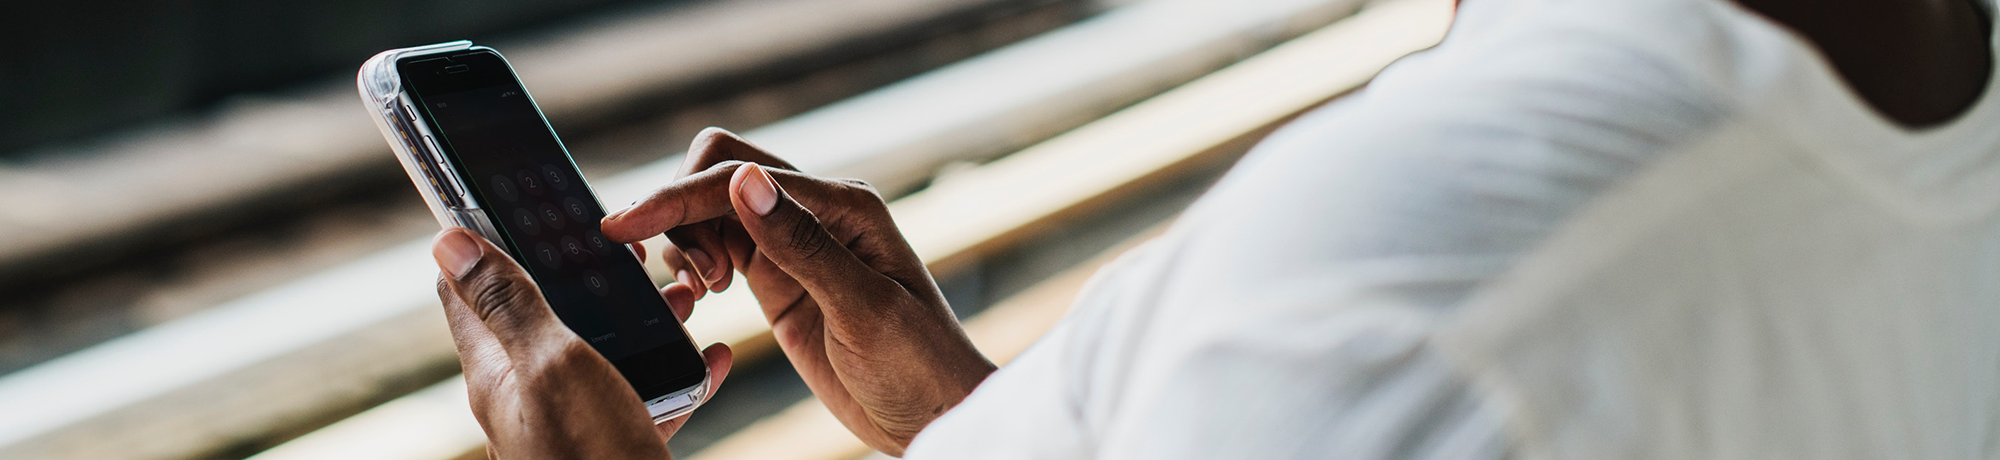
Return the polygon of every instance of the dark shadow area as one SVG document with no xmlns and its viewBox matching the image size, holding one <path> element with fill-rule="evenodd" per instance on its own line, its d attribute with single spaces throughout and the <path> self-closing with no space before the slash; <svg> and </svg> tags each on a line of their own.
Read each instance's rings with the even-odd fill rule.
<svg viewBox="0 0 2000 460">
<path fill-rule="evenodd" d="M 11 6 L 8 43 L 25 44 L 0 53 L 0 88 L 0 108 L 0 156 L 30 146 L 97 133 L 166 114 L 209 106 L 233 94 L 274 90 L 355 67 L 369 56 L 384 49 L 466 38 L 483 39 L 509 31 L 564 22 L 593 11 L 618 6 L 690 3 L 694 0 L 420 0 L 262 1 L 212 0 L 121 1 L 89 0 L 60 2 L 22 2 Z"/>
</svg>

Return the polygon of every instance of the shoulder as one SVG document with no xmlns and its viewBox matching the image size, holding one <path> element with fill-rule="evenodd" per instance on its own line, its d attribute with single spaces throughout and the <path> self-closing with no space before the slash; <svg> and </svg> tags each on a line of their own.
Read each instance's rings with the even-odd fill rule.
<svg viewBox="0 0 2000 460">
<path fill-rule="evenodd" d="M 1591 6 L 1602 1 L 1472 0 L 1467 4 L 1532 4 L 1524 11 L 1547 15 L 1523 23 L 1492 15 L 1465 17 L 1444 45 L 1394 65 L 1360 93 L 1302 117 L 1264 141 L 1154 244 L 1103 273 L 1084 293 L 1064 325 L 998 375 L 944 421 L 1039 409 L 1061 421 L 1019 430 L 1064 433 L 1074 450 L 1186 457 L 1188 452 L 1265 454 L 1276 458 L 1337 451 L 1369 451 L 1382 458 L 1428 456 L 1398 446 L 1456 446 L 1491 456 L 1505 455 L 1499 427 L 1456 371 L 1439 360 L 1427 341 L 1438 318 L 1544 238 L 1580 207 L 1731 116 L 1730 96 L 1715 83 L 1719 65 L 1666 35 L 1675 24 L 1708 24 L 1702 10 L 1659 0 L 1634 1 L 1689 16 L 1654 26 L 1594 22 L 1586 15 L 1610 15 L 1626 22 L 1664 13 Z M 1006 443 L 1005 429 L 962 430 Z"/>
<path fill-rule="evenodd" d="M 1501 19 L 1475 17 L 1456 27 L 1444 45 L 1393 65 L 1360 93 L 1302 117 L 1265 140 L 1184 216 L 1177 229 L 1190 242 L 1181 262 L 1204 277 L 1235 286 L 1265 286 L 1294 274 L 1342 268 L 1354 276 L 1413 270 L 1412 276 L 1475 278 L 1533 246 L 1580 207 L 1736 116 L 1731 90 L 1712 79 L 1718 65 L 1685 50 L 1701 44 L 1676 43 L 1660 34 L 1608 22 L 1564 17 L 1498 25 L 1485 23 Z M 1485 0 L 1466 3 L 1514 4 L 1577 3 Z M 1610 11 L 1593 15 L 1632 16 L 1649 12 Z M 1703 8 L 1685 7 L 1687 15 L 1706 17 Z M 1428 271 L 1458 266 L 1456 275 Z M 1709 24 L 1711 19 L 1686 19 L 1688 24 Z"/>
</svg>

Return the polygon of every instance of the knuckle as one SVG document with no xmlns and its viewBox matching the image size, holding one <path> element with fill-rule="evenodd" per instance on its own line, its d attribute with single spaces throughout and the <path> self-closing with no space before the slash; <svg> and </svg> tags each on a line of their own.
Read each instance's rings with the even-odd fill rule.
<svg viewBox="0 0 2000 460">
<path fill-rule="evenodd" d="M 648 192 L 641 198 L 633 202 L 633 206 L 646 209 L 643 213 L 649 214 L 661 212 L 664 204 L 675 202 L 674 197 L 681 193 L 679 184 L 674 182 L 657 187 Z"/>
<path fill-rule="evenodd" d="M 850 197 L 870 201 L 881 201 L 882 197 L 878 189 L 870 183 L 861 179 L 850 178 L 836 180 L 845 186 L 843 188 L 848 192 Z"/>
<path fill-rule="evenodd" d="M 599 356 L 596 350 L 579 339 L 562 340 L 562 344 L 554 354 L 555 360 L 564 366 L 582 364 Z"/>
<path fill-rule="evenodd" d="M 696 134 L 696 139 L 703 140 L 712 140 L 727 137 L 727 131 L 722 128 L 715 126 L 706 126 Z"/>
<path fill-rule="evenodd" d="M 877 195 L 877 188 L 865 180 L 857 178 L 846 178 L 838 180 L 846 184 L 851 188 L 860 191 L 866 192 L 872 195 Z"/>
<path fill-rule="evenodd" d="M 813 261 L 821 259 L 832 242 L 830 237 L 821 227 L 816 217 L 809 212 L 801 209 L 796 218 L 792 219 L 791 225 L 789 230 L 788 247 L 800 260 Z"/>
<path fill-rule="evenodd" d="M 879 190 L 868 182 L 858 179 L 845 179 L 840 181 L 845 184 L 845 200 L 848 206 L 869 211 L 887 211 L 886 201 Z"/>
<path fill-rule="evenodd" d="M 472 308 L 482 320 L 491 321 L 504 319 L 535 299 L 535 289 L 530 282 L 515 276 L 508 276 L 486 271 L 476 276 L 471 284 L 468 301 L 472 304 Z"/>
<path fill-rule="evenodd" d="M 727 146 L 720 144 L 728 138 L 726 131 L 712 126 L 703 129 L 694 136 L 688 154 L 690 160 L 705 158 L 713 158 L 727 152 Z"/>
<path fill-rule="evenodd" d="M 556 347 L 527 365 L 521 374 L 524 386 L 536 393 L 551 395 L 562 392 L 563 388 L 558 388 L 579 374 L 587 374 L 589 362 L 595 359 L 600 359 L 595 350 L 580 340 L 571 338 L 562 341 Z"/>
<path fill-rule="evenodd" d="M 569 374 L 570 370 L 594 357 L 596 352 L 579 340 L 563 340 L 557 345 L 525 367 L 523 374 L 536 380 Z"/>
</svg>

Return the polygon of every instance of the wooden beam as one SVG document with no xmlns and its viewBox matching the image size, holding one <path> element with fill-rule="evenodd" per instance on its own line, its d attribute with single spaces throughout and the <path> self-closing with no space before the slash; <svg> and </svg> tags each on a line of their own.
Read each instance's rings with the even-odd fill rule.
<svg viewBox="0 0 2000 460">
<path fill-rule="evenodd" d="M 0 166 L 0 235 L 0 274 L 30 274 L 42 262 L 132 242 L 150 241 L 147 235 L 183 225 L 199 227 L 238 214 L 232 211 L 283 202 L 282 196 L 322 191 L 337 184 L 374 183 L 400 170 L 357 102 L 351 78 L 341 78 L 295 96 L 250 100 L 220 107 L 215 114 L 161 123 L 123 134 L 26 154 L 32 160 Z M 837 56 L 844 46 L 875 44 L 878 48 L 932 32 L 941 20 L 1039 0 L 725 0 L 686 2 L 596 22 L 556 39 L 523 41 L 504 48 L 550 118 L 577 126 L 627 113 L 636 105 L 670 93 L 716 87 L 718 83 L 787 69 Z"/>
<path fill-rule="evenodd" d="M 1448 24 L 1451 10 L 1446 0 L 1394 0 L 1049 141 L 945 180 L 926 190 L 894 202 L 891 208 L 920 257 L 933 268 L 960 266 L 1050 224 L 1074 218 L 1121 195 L 1158 181 L 1188 174 L 1201 165 L 1224 165 L 1258 136 L 1302 112 L 1356 88 L 1393 60 L 1436 43 Z M 257 457 L 263 460 L 318 458 L 432 459 L 428 452 L 475 452 L 480 444 L 436 447 L 462 440 L 458 435 L 406 436 L 429 429 L 463 432 L 477 428 L 462 406 L 450 410 L 461 418 L 451 423 L 429 422 L 441 416 L 374 417 L 373 412 L 408 412 L 406 405 L 434 406 L 432 400 L 411 396 L 422 401 L 395 401 Z M 703 459 L 851 458 L 867 451 L 815 402 L 807 400 L 704 451 Z M 1005 358 L 1014 345 L 1033 341 L 1062 311 L 1047 308 L 996 308 L 968 323 L 968 331 Z M 734 290 L 703 302 L 689 328 L 704 331 L 735 331 L 769 339 L 763 318 L 744 290 Z M 1006 304 L 1064 305 L 1088 270 L 1078 268 L 1010 301 Z M 437 443 L 391 444 L 384 440 L 443 439 Z M 443 393 L 458 380 L 449 380 L 423 393 Z"/>
<path fill-rule="evenodd" d="M 382 388 L 406 388 L 410 380 L 449 377 L 455 362 L 431 285 L 434 273 L 426 241 L 414 241 L 386 252 L 0 378 L 0 458 L 179 458 L 219 454 L 223 449 L 286 435 L 385 398 Z M 1279 0 L 1245 3 L 1223 0 L 1154 0 L 1127 7 L 1058 32 L 747 134 L 750 138 L 785 153 L 808 171 L 885 183 L 921 180 L 897 174 L 929 174 L 929 170 L 873 169 L 875 164 L 912 161 L 938 163 L 990 151 L 995 142 L 1025 142 L 1037 133 L 1054 134 L 1152 93 L 1133 86 L 1170 86 L 1175 78 L 1192 79 L 1216 65 L 1277 43 L 1288 30 L 1302 33 L 1353 7 L 1355 0 Z M 750 360 L 769 336 L 745 292 L 738 290 L 713 297 L 689 325 L 698 340 L 736 343 Z M 608 203 L 624 202 L 665 181 L 680 162 L 670 158 L 594 184 Z M 933 115 L 951 123 L 917 123 L 911 120 Z M 931 257 L 950 258 L 950 251 L 922 250 Z M 866 152 L 901 152 L 876 161 Z M 941 116 L 963 111 L 981 114 L 973 117 Z M 1007 130 L 1005 135 L 977 134 L 981 130 Z"/>
<path fill-rule="evenodd" d="M 484 431 L 474 420 L 467 403 L 466 387 L 462 378 L 452 378 L 398 399 L 394 403 L 384 405 L 252 457 L 258 459 L 321 460 L 390 459 L 404 458 L 438 460 L 485 457 L 483 449 L 467 449 L 466 446 L 483 446 L 486 440 Z"/>
</svg>

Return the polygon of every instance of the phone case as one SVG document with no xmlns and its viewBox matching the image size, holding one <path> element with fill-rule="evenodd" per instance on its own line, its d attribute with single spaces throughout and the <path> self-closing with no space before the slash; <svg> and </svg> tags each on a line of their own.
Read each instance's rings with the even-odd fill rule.
<svg viewBox="0 0 2000 460">
<path fill-rule="evenodd" d="M 479 233 L 490 241 L 501 241 L 501 235 L 491 226 L 482 209 L 464 190 L 463 184 L 456 181 L 456 174 L 448 173 L 442 153 L 428 147 L 429 132 L 427 126 L 417 119 L 409 98 L 403 92 L 401 79 L 396 70 L 396 61 L 405 57 L 470 50 L 474 47 L 468 40 L 384 51 L 365 62 L 359 73 L 357 83 L 361 97 L 375 124 L 385 137 L 397 158 L 442 226 L 467 228 Z"/>
<path fill-rule="evenodd" d="M 433 140 L 427 124 L 422 122 L 404 89 L 396 68 L 396 61 L 408 57 L 478 50 L 499 53 L 487 47 L 473 45 L 470 41 L 455 41 L 416 47 L 388 50 L 374 56 L 364 63 L 357 76 L 357 87 L 365 108 L 441 226 L 466 228 L 475 231 L 491 241 L 502 241 L 502 237 L 493 226 L 484 209 L 474 200 L 442 151 Z M 709 382 L 706 376 L 702 383 L 685 390 L 660 397 L 646 403 L 656 424 L 688 413 L 704 402 Z"/>
</svg>

